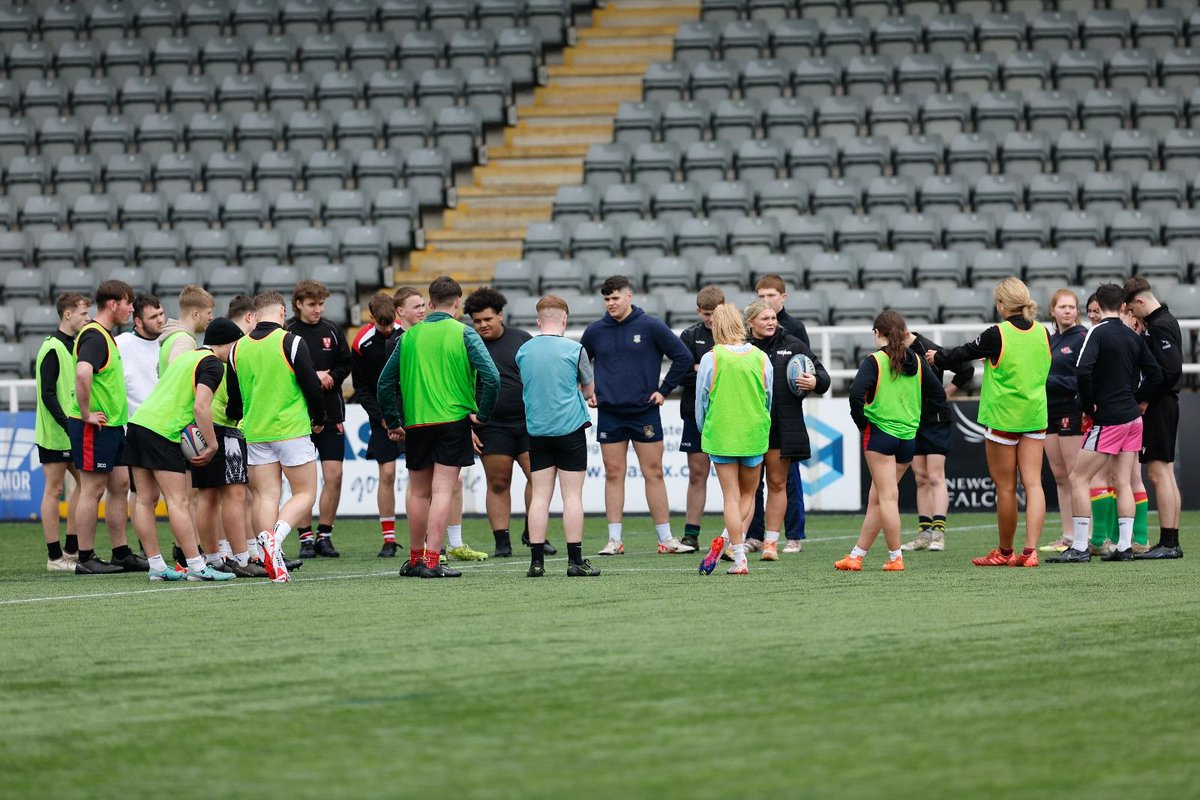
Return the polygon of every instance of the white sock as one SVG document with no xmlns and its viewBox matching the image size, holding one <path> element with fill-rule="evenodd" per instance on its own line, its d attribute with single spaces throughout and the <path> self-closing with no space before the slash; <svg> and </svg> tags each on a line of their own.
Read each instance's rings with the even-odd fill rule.
<svg viewBox="0 0 1200 800">
<path fill-rule="evenodd" d="M 888 550 L 889 558 L 893 561 L 901 558 L 902 554 L 902 550 Z"/>
<path fill-rule="evenodd" d="M 288 523 L 282 520 L 278 520 L 274 526 L 273 531 L 276 535 L 280 544 L 282 545 L 282 543 L 290 533 L 292 529 Z"/>
<path fill-rule="evenodd" d="M 251 557 L 261 561 L 263 558 L 263 552 L 256 539 L 249 541 L 248 544 L 248 551 Z"/>
<path fill-rule="evenodd" d="M 742 544 L 736 544 L 732 546 L 734 563 L 738 565 L 746 564 L 745 546 L 743 542 Z"/>
<path fill-rule="evenodd" d="M 147 558 L 148 559 L 150 571 L 163 572 L 167 570 L 167 565 L 161 554 Z"/>
<path fill-rule="evenodd" d="M 660 543 L 664 543 L 672 538 L 671 527 L 669 522 L 654 525 Z"/>
<path fill-rule="evenodd" d="M 1133 517 L 1118 517 L 1118 523 L 1119 533 L 1118 550 L 1123 551 L 1130 549 L 1132 545 L 1133 527 Z"/>
<path fill-rule="evenodd" d="M 446 545 L 448 549 L 454 549 L 463 545 L 462 532 L 462 524 L 448 525 L 446 531 L 447 541 Z"/>
<path fill-rule="evenodd" d="M 250 557 L 248 550 L 243 552 L 232 555 L 240 567 L 244 567 L 248 565 Z"/>
<path fill-rule="evenodd" d="M 1073 531 L 1072 548 L 1078 551 L 1087 551 L 1090 537 L 1091 517 L 1085 517 L 1075 516 L 1073 519 Z"/>
<path fill-rule="evenodd" d="M 728 529 L 723 529 L 722 532 L 721 537 L 726 540 L 726 543 L 728 543 L 730 539 L 730 535 Z"/>
<path fill-rule="evenodd" d="M 204 557 L 205 562 L 210 565 L 216 566 L 222 564 L 224 560 L 222 556 L 218 554 L 206 554 Z"/>
<path fill-rule="evenodd" d="M 233 551 L 227 539 L 220 539 L 218 545 L 218 553 L 224 558 L 231 558 L 233 555 Z"/>
<path fill-rule="evenodd" d="M 853 557 L 862 558 L 867 554 L 867 551 L 860 548 L 857 545 L 852 548 L 850 555 Z"/>
<path fill-rule="evenodd" d="M 778 542 L 780 535 L 780 531 L 765 531 L 765 542 Z"/>
<path fill-rule="evenodd" d="M 622 531 L 623 523 L 608 523 L 608 537 L 610 541 L 615 541 L 619 542 L 622 541 Z"/>
<path fill-rule="evenodd" d="M 202 573 L 206 567 L 206 563 L 204 557 L 199 557 L 187 559 L 188 571 L 194 574 Z"/>
</svg>

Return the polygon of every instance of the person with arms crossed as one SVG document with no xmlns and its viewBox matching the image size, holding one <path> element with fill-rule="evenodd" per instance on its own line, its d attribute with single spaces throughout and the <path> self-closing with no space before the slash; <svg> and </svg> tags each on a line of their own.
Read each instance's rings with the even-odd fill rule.
<svg viewBox="0 0 1200 800">
<path fill-rule="evenodd" d="M 88 320 L 89 299 L 82 294 L 67 292 L 59 295 L 55 304 L 60 318 L 58 329 L 43 342 L 36 356 L 35 367 L 37 398 L 35 425 L 35 441 L 44 476 L 44 488 L 41 506 L 41 520 L 48 556 L 47 571 L 74 573 L 78 562 L 78 540 L 73 532 L 79 493 L 79 474 L 73 463 L 67 413 L 75 393 L 73 348 L 76 336 Z M 60 500 L 68 470 L 76 484 L 67 499 L 66 552 L 59 536 L 60 514 Z"/>
<path fill-rule="evenodd" d="M 282 329 L 287 311 L 283 296 L 274 291 L 260 292 L 253 301 L 258 322 L 250 334 L 236 341 L 229 359 L 230 377 L 236 379 L 243 406 L 243 431 L 246 439 L 250 489 L 254 507 L 254 526 L 259 530 L 258 541 L 263 551 L 265 569 L 274 582 L 287 582 L 291 575 L 282 551 L 283 542 L 294 527 L 308 519 L 317 496 L 316 450 L 310 434 L 323 430 L 327 404 L 311 358 L 303 339 Z M 287 477 L 292 495 L 281 507 L 282 478 Z"/>
<path fill-rule="evenodd" d="M 132 311 L 133 289 L 125 282 L 108 280 L 97 287 L 95 318 L 82 327 L 73 344 L 75 395 L 67 412 L 73 462 L 80 473 L 80 494 L 77 502 L 75 531 L 80 545 L 76 574 L 105 574 L 124 571 L 148 571 L 148 560 L 132 552 L 127 542 L 129 475 L 126 465 L 124 425 L 128 417 L 126 388 L 122 359 L 111 332 L 128 321 Z M 113 548 L 112 564 L 99 559 L 93 550 L 100 499 L 108 489 L 106 516 Z"/>
<path fill-rule="evenodd" d="M 1145 397 L 1143 447 L 1138 460 L 1146 466 L 1148 477 L 1155 490 L 1161 537 L 1155 547 L 1134 556 L 1140 560 L 1176 559 L 1183 555 L 1179 540 L 1181 497 L 1175 476 L 1174 465 L 1179 414 L 1178 396 L 1182 383 L 1182 338 L 1179 324 L 1166 305 L 1161 303 L 1144 277 L 1135 276 L 1124 283 L 1128 311 L 1143 324 L 1143 335 L 1163 373 L 1162 381 Z"/>
<path fill-rule="evenodd" d="M 698 550 L 711 463 L 708 455 L 702 451 L 700 434 L 695 417 L 696 375 L 701 359 L 713 348 L 712 329 L 712 311 L 725 301 L 724 293 L 717 286 L 705 286 L 696 295 L 696 307 L 700 320 L 679 334 L 681 340 L 692 356 L 693 367 L 680 381 L 681 396 L 680 411 L 683 429 L 679 446 L 679 451 L 687 454 L 688 480 L 684 534 L 680 542 Z"/>
<path fill-rule="evenodd" d="M 582 557 L 583 513 L 582 493 L 587 463 L 586 428 L 592 425 L 585 401 L 594 393 L 593 369 L 581 345 L 564 337 L 569 311 L 567 303 L 559 297 L 547 295 L 537 303 L 537 322 L 541 335 L 523 343 L 515 357 L 520 377 L 529 435 L 529 455 L 533 492 L 527 515 L 531 555 L 530 577 L 541 577 L 544 573 L 545 540 L 549 517 L 549 508 L 557 479 L 563 502 L 563 525 L 568 551 L 567 576 L 572 577 L 598 576 L 601 572 Z"/>
<path fill-rule="evenodd" d="M 495 410 L 487 425 L 472 433 L 475 448 L 483 463 L 487 484 L 486 507 L 495 542 L 495 557 L 509 557 L 512 553 L 509 528 L 511 520 L 511 484 L 514 464 L 519 465 L 526 478 L 525 496 L 526 521 L 521 543 L 529 547 L 528 512 L 531 496 L 529 444 L 521 378 L 515 356 L 521 346 L 532 338 L 528 332 L 506 325 L 502 314 L 507 301 L 503 294 L 487 285 L 474 291 L 466 298 L 463 308 L 483 342 L 500 374 L 500 391 Z M 457 544 L 453 539 L 447 543 L 448 555 L 463 560 L 480 560 L 477 553 L 462 543 L 460 534 Z M 558 551 L 543 539 L 544 554 L 553 555 Z"/>
<path fill-rule="evenodd" d="M 136 482 L 142 488 L 135 507 L 134 524 L 149 558 L 149 580 L 154 581 L 223 581 L 233 579 L 236 574 L 217 569 L 200 554 L 191 510 L 187 470 L 206 467 L 218 453 L 218 438 L 214 428 L 212 407 L 215 391 L 225 379 L 224 365 L 234 342 L 243 334 L 232 321 L 222 319 L 210 324 L 206 347 L 182 352 L 171 362 L 146 400 L 128 422 L 127 442 Z M 172 533 L 185 558 L 187 571 L 182 573 L 167 565 L 158 548 L 155 507 L 160 491 L 165 499 Z M 199 428 L 205 447 L 189 462 L 180 448 L 181 433 L 192 422 Z M 240 416 L 240 398 L 235 388 L 230 399 L 234 417 Z M 249 555 L 243 552 L 238 555 L 248 565 Z"/>
<path fill-rule="evenodd" d="M 475 463 L 470 427 L 487 422 L 497 402 L 500 376 L 478 333 L 458 320 L 462 304 L 462 288 L 451 277 L 441 276 L 429 285 L 429 316 L 404 334 L 385 364 L 377 390 L 383 416 L 394 441 L 405 440 L 410 489 L 406 499 L 410 538 L 410 557 L 399 573 L 404 577 L 439 578 L 461 576 L 461 572 L 442 565 L 439 557 L 451 508 L 454 486 L 458 484 L 461 468 Z M 477 404 L 477 379 L 480 387 Z"/>
<path fill-rule="evenodd" d="M 609 540 L 599 555 L 623 555 L 622 529 L 628 448 L 631 440 L 644 481 L 646 499 L 658 538 L 658 553 L 688 553 L 696 550 L 672 536 L 662 463 L 664 450 L 660 405 L 685 375 L 693 369 L 692 357 L 683 344 L 664 323 L 645 314 L 641 308 L 635 307 L 629 279 L 620 275 L 607 278 L 600 288 L 607 313 L 587 327 L 580 341 L 594 362 L 597 390 L 588 404 L 598 409 L 597 439 L 600 444 L 606 473 L 605 500 Z M 661 383 L 659 379 L 664 356 L 673 363 Z"/>
<path fill-rule="evenodd" d="M 1123 287 L 1106 283 L 1097 289 L 1096 296 L 1102 319 L 1087 334 L 1077 362 L 1076 377 L 1080 407 L 1086 418 L 1084 440 L 1071 475 L 1072 509 L 1090 509 L 1089 495 L 1092 479 L 1106 467 L 1110 469 L 1115 483 L 1119 539 L 1116 549 L 1101 558 L 1106 561 L 1133 560 L 1132 540 L 1135 508 L 1130 473 L 1142 447 L 1143 419 L 1139 404 L 1151 396 L 1163 379 L 1163 373 L 1144 339 L 1120 321 L 1120 314 L 1126 295 Z M 1091 515 L 1073 514 L 1073 546 L 1047 559 L 1047 563 L 1084 563 L 1090 561 Z"/>
<path fill-rule="evenodd" d="M 713 310 L 711 331 L 714 347 L 702 357 L 697 373 L 694 415 L 701 437 L 702 447 L 714 464 L 722 491 L 725 530 L 712 543 L 698 570 L 701 574 L 710 575 L 723 553 L 727 539 L 732 545 L 733 563 L 726 573 L 736 575 L 748 574 L 744 537 L 754 506 L 754 495 L 760 482 L 763 460 L 769 446 L 772 398 L 775 384 L 774 368 L 767 353 L 746 341 L 746 325 L 735 305 L 722 303 Z"/>
<path fill-rule="evenodd" d="M 340 500 L 345 452 L 345 435 L 344 430 L 345 408 L 342 386 L 352 369 L 350 352 L 342 330 L 323 317 L 324 303 L 331 293 L 323 284 L 312 280 L 303 280 L 293 289 L 292 306 L 295 317 L 286 323 L 285 329 L 303 340 L 306 344 L 316 370 L 326 405 L 326 419 L 322 431 L 311 436 L 317 449 L 323 483 L 320 491 L 318 529 L 315 538 L 311 528 L 311 518 L 298 531 L 301 544 L 300 559 L 322 557 L 336 558 L 341 556 L 332 543 L 333 528 Z"/>
</svg>

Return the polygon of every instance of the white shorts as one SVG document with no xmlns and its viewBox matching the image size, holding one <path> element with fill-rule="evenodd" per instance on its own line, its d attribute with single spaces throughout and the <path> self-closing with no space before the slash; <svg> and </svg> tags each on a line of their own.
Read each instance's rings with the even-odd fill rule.
<svg viewBox="0 0 1200 800">
<path fill-rule="evenodd" d="M 285 467 L 294 467 L 318 460 L 317 451 L 309 435 L 296 438 L 272 442 L 260 442 L 248 443 L 247 462 L 250 467 L 278 463 Z"/>
<path fill-rule="evenodd" d="M 1036 440 L 1044 440 L 1046 437 L 1046 430 L 1023 432 L 1016 433 L 999 431 L 988 427 L 985 434 L 985 439 L 1001 445 L 1012 446 L 1016 446 L 1022 438 L 1026 438 Z"/>
</svg>

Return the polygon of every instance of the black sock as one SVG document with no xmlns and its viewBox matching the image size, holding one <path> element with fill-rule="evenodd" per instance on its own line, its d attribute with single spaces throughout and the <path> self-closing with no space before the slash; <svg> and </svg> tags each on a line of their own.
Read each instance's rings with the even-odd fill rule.
<svg viewBox="0 0 1200 800">
<path fill-rule="evenodd" d="M 114 547 L 112 553 L 113 560 L 124 559 L 132 556 L 131 548 L 127 545 Z"/>
<path fill-rule="evenodd" d="M 567 545 L 568 557 L 569 563 L 578 565 L 582 564 L 582 543 L 572 543 L 568 542 Z"/>
<path fill-rule="evenodd" d="M 511 547 L 510 534 L 509 529 L 503 529 L 499 530 L 494 530 L 493 534 L 495 541 L 497 547 Z"/>
<path fill-rule="evenodd" d="M 53 560 L 57 560 L 63 558 L 63 553 L 61 545 L 59 542 L 55 541 L 47 544 L 48 559 Z"/>
<path fill-rule="evenodd" d="M 331 538 L 333 530 L 333 525 L 319 524 L 318 527 L 318 534 L 320 538 Z"/>
<path fill-rule="evenodd" d="M 95 558 L 95 550 L 79 550 L 78 558 L 80 562 L 86 562 L 91 560 Z"/>
<path fill-rule="evenodd" d="M 932 527 L 933 521 L 932 517 L 921 515 L 919 518 L 919 529 L 924 530 Z"/>
<path fill-rule="evenodd" d="M 314 537 L 311 526 L 307 526 L 296 529 L 301 542 L 312 541 Z"/>
<path fill-rule="evenodd" d="M 528 541 L 529 533 L 528 525 L 527 521 L 523 524 L 522 537 L 523 540 Z"/>
<path fill-rule="evenodd" d="M 1164 547 L 1179 547 L 1179 532 L 1178 528 L 1165 528 L 1160 528 L 1160 544 Z"/>
<path fill-rule="evenodd" d="M 684 532 L 685 536 L 690 535 L 695 536 L 698 538 L 701 531 L 701 526 L 697 525 L 689 524 L 685 524 L 684 528 Z"/>
<path fill-rule="evenodd" d="M 936 531 L 944 533 L 946 525 L 945 526 L 946 519 L 945 515 L 933 515 L 931 523 L 931 527 Z"/>
<path fill-rule="evenodd" d="M 68 534 L 65 541 L 65 551 L 69 553 L 78 553 L 78 539 L 76 535 Z"/>
<path fill-rule="evenodd" d="M 530 543 L 531 555 L 531 564 L 538 566 L 544 566 L 544 542 L 539 543 Z"/>
</svg>

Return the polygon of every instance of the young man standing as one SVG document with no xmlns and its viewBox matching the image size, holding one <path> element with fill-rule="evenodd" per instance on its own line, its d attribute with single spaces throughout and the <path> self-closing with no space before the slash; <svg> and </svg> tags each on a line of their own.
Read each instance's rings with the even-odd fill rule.
<svg viewBox="0 0 1200 800">
<path fill-rule="evenodd" d="M 268 290 L 255 296 L 255 313 L 258 323 L 249 335 L 236 341 L 229 360 L 230 375 L 237 380 L 243 403 L 243 430 L 247 444 L 250 486 L 254 507 L 254 526 L 259 530 L 258 541 L 263 550 L 265 570 L 276 583 L 289 581 L 289 570 L 282 553 L 282 544 L 293 528 L 309 518 L 316 498 L 316 450 L 310 434 L 322 431 L 327 405 L 305 341 L 283 329 L 287 306 L 281 294 Z M 281 507 L 282 477 L 286 477 L 293 495 Z"/>
<path fill-rule="evenodd" d="M 236 577 L 233 571 L 218 570 L 200 554 L 191 512 L 187 471 L 202 469 L 212 462 L 219 449 L 219 439 L 213 423 L 213 405 L 215 392 L 225 381 L 225 363 L 234 342 L 244 334 L 231 320 L 221 319 L 208 326 L 205 347 L 182 352 L 170 363 L 152 392 L 129 421 L 127 441 L 136 483 L 144 489 L 139 494 L 134 517 L 135 527 L 149 557 L 149 576 L 151 581 L 176 581 L 186 576 L 168 566 L 158 549 L 155 506 L 159 492 L 165 498 L 171 530 L 187 564 L 186 579 L 190 581 L 225 581 Z M 194 421 L 204 439 L 205 447 L 189 464 L 179 446 L 181 432 Z M 228 391 L 232 417 L 240 417 L 240 396 L 235 386 Z M 249 552 L 238 552 L 237 563 L 248 567 Z"/>
<path fill-rule="evenodd" d="M 165 323 L 159 338 L 158 376 L 165 374 L 166 368 L 180 355 L 195 349 L 198 345 L 198 337 L 213 320 L 215 304 L 211 294 L 198 285 L 187 285 L 182 289 L 179 297 L 180 319 L 170 319 Z"/>
<path fill-rule="evenodd" d="M 73 348 L 75 396 L 68 411 L 68 426 L 73 462 L 80 473 L 80 492 L 77 504 L 75 529 L 79 545 L 79 561 L 76 567 L 76 574 L 105 574 L 124 571 L 148 571 L 148 562 L 128 548 L 127 535 L 129 476 L 125 466 L 125 440 L 124 425 L 127 420 L 127 397 L 122 359 L 112 335 L 114 328 L 127 323 L 132 312 L 133 290 L 125 282 L 109 280 L 101 283 L 97 289 L 95 318 L 81 328 Z M 94 551 L 99 502 L 108 489 L 107 520 L 113 547 L 112 564 L 99 559 Z"/>
<path fill-rule="evenodd" d="M 120 333 L 115 340 L 123 361 L 130 414 L 134 413 L 149 394 L 157 381 L 160 350 L 159 340 L 166 321 L 164 309 L 155 295 L 142 294 L 135 297 L 133 304 L 133 330 Z"/>
<path fill-rule="evenodd" d="M 609 541 L 599 555 L 623 555 L 622 531 L 628 446 L 631 440 L 644 480 L 646 498 L 658 539 L 658 553 L 687 553 L 696 550 L 672 536 L 662 462 L 664 449 L 660 407 L 670 393 L 693 368 L 692 357 L 683 344 L 664 323 L 647 315 L 633 304 L 631 284 L 625 276 L 611 276 L 600 287 L 607 314 L 588 326 L 580 342 L 594 362 L 597 390 L 588 404 L 599 409 L 597 431 L 606 473 L 605 497 Z M 664 356 L 673 362 L 661 384 L 659 379 Z"/>
<path fill-rule="evenodd" d="M 1135 276 L 1124 283 L 1125 301 L 1129 312 L 1144 323 L 1143 337 L 1162 370 L 1163 378 L 1142 403 L 1144 429 L 1142 450 L 1139 457 L 1155 490 L 1160 526 L 1160 540 L 1154 547 L 1133 557 L 1141 560 L 1177 559 L 1183 555 L 1179 540 L 1179 526 L 1181 514 L 1181 498 L 1174 471 L 1174 465 L 1179 414 L 1178 396 L 1182 383 L 1183 347 L 1179 324 L 1166 305 L 1161 304 L 1144 277 Z"/>
<path fill-rule="evenodd" d="M 786 487 L 787 503 L 784 524 L 787 541 L 782 552 L 789 553 L 798 553 L 802 551 L 802 543 L 805 537 L 805 502 L 798 460 L 792 460 L 789 468 Z M 811 347 L 809 337 L 803 321 L 791 317 L 784 307 L 787 299 L 786 285 L 780 275 L 771 274 L 761 277 L 755 284 L 756 295 L 775 312 L 778 325 L 785 331 Z M 765 534 L 763 490 L 761 483 L 756 496 L 755 512 L 746 537 L 747 550 L 753 552 L 761 547 L 762 538 Z"/>
<path fill-rule="evenodd" d="M 507 302 L 503 294 L 489 286 L 478 288 L 464 302 L 464 311 L 471 319 L 500 374 L 500 394 L 492 417 L 487 425 L 472 434 L 476 452 L 481 455 L 487 483 L 486 510 L 494 535 L 496 557 L 509 557 L 512 553 L 509 528 L 511 517 L 511 483 L 514 463 L 519 465 L 526 477 L 525 503 L 528 511 L 532 488 L 530 482 L 529 438 L 526 426 L 526 411 L 522 397 L 522 381 L 516 360 L 517 351 L 532 338 L 528 332 L 504 325 L 503 309 Z M 453 540 L 448 543 L 448 553 L 457 558 L 456 551 L 465 549 L 469 560 L 475 552 L 461 542 L 456 545 Z M 529 546 L 528 512 L 522 542 Z M 547 543 L 543 549 L 551 555 L 557 551 Z"/>
<path fill-rule="evenodd" d="M 336 325 L 323 318 L 324 303 L 331 293 L 322 283 L 305 279 L 294 288 L 291 305 L 296 316 L 284 327 L 307 344 L 324 395 L 326 419 L 323 431 L 312 435 L 321 465 L 323 484 L 320 492 L 318 530 L 315 538 L 311 528 L 311 520 L 298 530 L 301 542 L 300 559 L 323 557 L 336 558 L 340 555 L 332 543 L 333 528 L 340 500 L 345 452 L 345 435 L 344 430 L 345 408 L 342 385 L 351 372 L 351 356 L 345 337 Z"/>
<path fill-rule="evenodd" d="M 35 370 L 37 393 L 35 439 L 45 480 L 41 509 L 41 520 L 48 554 L 47 571 L 74 573 L 78 558 L 77 536 L 73 534 L 79 491 L 79 474 L 73 464 L 66 409 L 70 408 L 75 393 L 73 347 L 76 336 L 88 320 L 89 299 L 81 294 L 66 291 L 57 298 L 56 307 L 60 317 L 58 329 L 42 343 L 36 357 Z M 59 504 L 68 470 L 76 483 L 67 500 L 66 553 L 59 538 L 60 511 Z"/>
<path fill-rule="evenodd" d="M 399 574 L 425 578 L 457 577 L 462 574 L 438 562 L 454 490 L 462 468 L 474 462 L 470 426 L 486 423 L 494 410 L 499 389 L 499 374 L 477 332 L 459 321 L 463 293 L 457 281 L 445 276 L 434 279 L 429 288 L 430 315 L 405 333 L 385 364 L 376 393 L 392 441 L 405 440 L 409 483 L 407 510 L 410 533 L 410 558 Z M 477 379 L 481 388 L 477 404 Z"/>
<path fill-rule="evenodd" d="M 370 429 L 366 454 L 367 459 L 376 461 L 378 468 L 377 504 L 383 544 L 377 556 L 383 558 L 395 557 L 398 548 L 395 538 L 395 502 L 396 462 L 400 453 L 400 445 L 388 437 L 376 394 L 378 382 L 386 359 L 385 351 L 387 340 L 395 328 L 396 306 L 392 297 L 383 291 L 372 296 L 369 307 L 372 320 L 360 330 L 351 346 L 352 379 L 356 400 L 366 412 Z"/>
<path fill-rule="evenodd" d="M 409 286 L 401 286 L 394 292 L 393 299 L 395 306 L 396 323 L 392 332 L 387 338 L 385 350 L 385 357 L 390 356 L 392 351 L 397 345 L 404 332 L 425 319 L 427 311 L 426 300 L 417 288 Z"/>
<path fill-rule="evenodd" d="M 1073 516 L 1073 542 L 1071 547 L 1047 559 L 1047 563 L 1081 563 L 1090 561 L 1089 545 L 1091 522 L 1090 482 L 1102 469 L 1113 474 L 1116 485 L 1119 539 L 1117 549 L 1102 557 L 1106 561 L 1133 560 L 1132 541 L 1135 506 L 1131 484 L 1131 473 L 1142 445 L 1143 421 L 1139 407 L 1161 382 L 1162 372 L 1144 340 L 1121 321 L 1120 313 L 1125 297 L 1123 287 L 1104 283 L 1096 292 L 1102 319 L 1088 333 L 1079 355 L 1076 375 L 1079 400 L 1084 415 L 1092 419 L 1071 475 L 1072 509 L 1089 509 L 1089 516 Z"/>
<path fill-rule="evenodd" d="M 697 293 L 696 304 L 700 321 L 686 329 L 679 337 L 692 356 L 693 366 L 680 381 L 681 392 L 680 411 L 683 429 L 679 450 L 687 454 L 689 477 L 686 504 L 685 529 L 682 543 L 695 549 L 699 547 L 702 520 L 707 493 L 707 484 L 711 466 L 710 458 L 701 449 L 700 435 L 695 418 L 695 398 L 697 369 L 702 357 L 712 349 L 713 343 L 711 331 L 713 309 L 726 301 L 723 292 L 717 286 L 705 286 Z"/>
<path fill-rule="evenodd" d="M 546 296 L 537 303 L 537 323 L 542 335 L 524 342 L 515 355 L 521 383 L 530 441 L 529 454 L 533 492 L 527 515 L 531 553 L 530 577 L 544 576 L 545 540 L 551 502 L 557 478 L 563 501 L 563 526 L 567 544 L 569 577 L 597 576 L 601 573 L 582 557 L 583 514 L 582 491 L 587 465 L 587 445 L 585 430 L 591 423 L 585 402 L 594 394 L 593 370 L 582 345 L 564 338 L 569 310 L 567 303 L 556 296 Z"/>
</svg>

